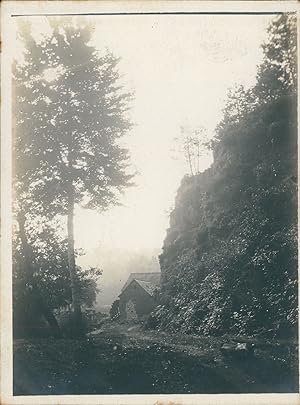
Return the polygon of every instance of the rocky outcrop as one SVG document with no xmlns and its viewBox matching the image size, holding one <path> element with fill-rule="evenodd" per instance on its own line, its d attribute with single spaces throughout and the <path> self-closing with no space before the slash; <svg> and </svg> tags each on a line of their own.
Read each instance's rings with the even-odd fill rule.
<svg viewBox="0 0 300 405">
<path fill-rule="evenodd" d="M 167 328 L 193 333 L 264 333 L 277 336 L 294 333 L 297 320 L 297 141 L 295 97 L 286 96 L 273 102 L 259 106 L 237 123 L 227 125 L 214 149 L 214 163 L 209 169 L 198 175 L 184 177 L 179 188 L 160 259 L 162 282 L 160 304 L 154 315 L 160 328 Z"/>
</svg>

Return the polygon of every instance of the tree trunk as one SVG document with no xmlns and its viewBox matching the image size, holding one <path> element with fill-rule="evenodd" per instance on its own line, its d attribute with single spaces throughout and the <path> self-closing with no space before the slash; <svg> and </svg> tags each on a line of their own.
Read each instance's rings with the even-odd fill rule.
<svg viewBox="0 0 300 405">
<path fill-rule="evenodd" d="M 199 174 L 200 160 L 200 148 L 199 141 L 197 141 L 197 174 Z"/>
<path fill-rule="evenodd" d="M 31 298 L 46 320 L 52 331 L 53 336 L 57 338 L 61 338 L 62 334 L 60 328 L 56 319 L 53 313 L 49 308 L 43 299 L 41 295 L 39 290 L 34 281 L 32 281 L 32 286 L 33 288 L 31 294 Z"/>
<path fill-rule="evenodd" d="M 68 262 L 69 272 L 71 283 L 72 305 L 72 315 L 71 313 L 72 321 L 72 332 L 74 336 L 80 338 L 84 336 L 84 328 L 81 309 L 80 302 L 79 286 L 76 275 L 75 255 L 74 242 L 74 187 L 72 181 L 71 181 L 69 186 L 68 193 L 67 221 L 68 239 Z"/>
<path fill-rule="evenodd" d="M 39 310 L 46 320 L 52 331 L 53 336 L 58 338 L 62 336 L 61 330 L 55 317 L 53 313 L 48 306 L 44 300 L 41 295 L 38 287 L 35 282 L 34 278 L 34 274 L 33 255 L 32 249 L 27 240 L 25 229 L 25 215 L 23 211 L 19 211 L 18 216 L 19 231 L 21 240 L 24 258 L 24 271 L 26 271 L 26 281 L 31 285 L 32 289 L 30 296 L 35 305 Z M 24 284 L 24 290 L 26 287 Z"/>
<path fill-rule="evenodd" d="M 191 158 L 190 147 L 189 144 L 187 148 L 188 160 L 189 164 L 192 177 L 194 175 L 193 170 L 192 162 Z"/>
</svg>

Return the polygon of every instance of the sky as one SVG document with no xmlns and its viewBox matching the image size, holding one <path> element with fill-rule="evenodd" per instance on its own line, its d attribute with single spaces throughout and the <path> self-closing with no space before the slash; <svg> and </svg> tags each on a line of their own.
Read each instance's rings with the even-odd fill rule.
<svg viewBox="0 0 300 405">
<path fill-rule="evenodd" d="M 140 15 L 136 16 L 108 16 L 86 17 L 86 21 L 96 24 L 92 42 L 101 53 L 106 48 L 120 58 L 119 69 L 122 84 L 136 94 L 129 113 L 135 125 L 123 141 L 130 152 L 132 169 L 137 172 L 135 186 L 125 190 L 120 206 L 116 206 L 101 214 L 79 208 L 75 209 L 75 246 L 86 250 L 86 255 L 78 258 L 78 263 L 84 267 L 95 266 L 102 268 L 100 304 L 106 306 L 115 299 L 130 272 L 159 270 L 157 257 L 162 247 L 169 223 L 169 214 L 174 205 L 176 193 L 182 178 L 189 170 L 182 154 L 174 152 L 176 145 L 174 138 L 180 137 L 180 126 L 204 127 L 208 137 L 213 137 L 215 128 L 221 118 L 228 90 L 236 85 L 252 86 L 255 82 L 257 66 L 262 60 L 262 50 L 260 46 L 266 37 L 266 28 L 272 17 L 260 15 Z M 34 17 L 35 33 L 47 31 L 47 21 L 43 18 Z M 208 152 L 201 157 L 200 172 L 212 164 L 212 153 Z"/>
<path fill-rule="evenodd" d="M 174 153 L 174 138 L 180 136 L 180 125 L 188 125 L 192 127 L 203 126 L 207 129 L 208 136 L 213 136 L 214 129 L 222 117 L 222 111 L 228 89 L 241 83 L 247 87 L 254 85 L 257 65 L 261 62 L 262 52 L 260 45 L 266 37 L 266 28 L 271 16 L 228 16 L 208 15 L 170 16 L 160 16 L 98 16 L 92 19 L 96 26 L 92 44 L 101 50 L 106 47 L 116 55 L 121 57 L 119 68 L 124 84 L 135 92 L 135 100 L 132 106 L 131 116 L 135 126 L 126 140 L 131 156 L 132 165 L 139 172 L 135 179 L 136 186 L 126 191 L 121 207 L 115 207 L 102 214 L 80 210 L 76 211 L 75 228 L 77 245 L 87 250 L 100 246 L 106 246 L 136 251 L 158 249 L 162 247 L 169 219 L 168 214 L 174 203 L 175 196 L 182 177 L 187 171 L 187 166 L 182 155 Z M 209 153 L 201 158 L 201 171 L 212 163 L 212 155 Z"/>
</svg>

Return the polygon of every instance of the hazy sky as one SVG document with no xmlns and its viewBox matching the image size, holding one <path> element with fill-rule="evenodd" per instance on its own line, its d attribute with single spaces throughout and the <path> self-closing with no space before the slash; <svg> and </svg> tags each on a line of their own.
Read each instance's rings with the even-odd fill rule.
<svg viewBox="0 0 300 405">
<path fill-rule="evenodd" d="M 75 228 L 77 245 L 87 249 L 100 245 L 136 251 L 161 247 L 168 224 L 168 211 L 173 206 L 176 191 L 187 168 L 182 160 L 174 160 L 171 150 L 174 146 L 174 137 L 178 136 L 180 125 L 205 126 L 210 135 L 221 118 L 227 89 L 237 84 L 251 85 L 255 82 L 256 66 L 261 62 L 262 54 L 260 46 L 266 35 L 266 27 L 270 20 L 270 16 L 206 16 L 202 15 L 186 16 L 98 16 L 92 19 L 97 24 L 93 42 L 100 49 L 107 47 L 116 55 L 122 58 L 119 67 L 125 83 L 136 92 L 131 115 L 136 125 L 128 137 L 127 144 L 131 152 L 132 163 L 139 173 L 135 180 L 137 186 L 126 191 L 122 207 L 116 207 L 102 215 L 80 210 L 76 214 Z M 202 170 L 211 164 L 211 156 L 202 159 Z"/>
<path fill-rule="evenodd" d="M 121 58 L 119 68 L 123 83 L 136 94 L 130 115 L 136 126 L 126 138 L 126 144 L 130 150 L 132 166 L 139 173 L 135 179 L 136 186 L 126 191 L 121 207 L 115 207 L 102 214 L 77 208 L 75 219 L 75 235 L 76 245 L 90 251 L 99 246 L 107 250 L 113 249 L 133 252 L 152 251 L 161 248 L 168 224 L 168 212 L 174 204 L 174 198 L 182 177 L 187 171 L 187 167 L 182 157 L 174 160 L 174 138 L 179 136 L 181 125 L 197 126 L 201 125 L 206 127 L 210 136 L 221 118 L 227 91 L 231 86 L 242 84 L 248 87 L 255 83 L 256 67 L 261 61 L 262 53 L 260 46 L 266 36 L 266 28 L 271 17 L 257 15 L 253 16 L 187 15 L 141 15 L 139 16 L 106 16 L 88 17 L 87 22 L 94 22 L 96 27 L 92 43 L 100 50 L 107 48 Z M 47 28 L 46 17 L 33 17 L 34 32 L 45 32 Z M 201 170 L 209 166 L 212 160 L 211 154 L 201 160 Z"/>
</svg>

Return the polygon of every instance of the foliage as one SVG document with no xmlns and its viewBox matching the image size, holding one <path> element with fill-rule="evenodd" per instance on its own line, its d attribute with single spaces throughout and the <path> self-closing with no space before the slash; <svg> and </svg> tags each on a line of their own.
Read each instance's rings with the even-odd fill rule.
<svg viewBox="0 0 300 405">
<path fill-rule="evenodd" d="M 120 139 L 132 127 L 127 112 L 131 96 L 129 92 L 124 91 L 120 83 L 117 67 L 119 60 L 108 51 L 102 54 L 91 45 L 93 27 L 71 19 L 58 19 L 54 18 L 50 20 L 49 32 L 37 38 L 32 33 L 31 25 L 26 22 L 21 22 L 18 31 L 24 51 L 24 60 L 14 63 L 14 112 L 16 119 L 14 134 L 14 148 L 15 160 L 14 175 L 15 211 L 19 211 L 21 207 L 26 214 L 26 220 L 36 226 L 36 212 L 50 220 L 59 215 L 67 215 L 68 240 L 67 238 L 68 262 L 64 264 L 69 269 L 69 279 L 72 296 L 72 306 L 79 319 L 82 282 L 75 265 L 74 239 L 73 230 L 74 205 L 78 204 L 85 208 L 103 210 L 118 203 L 120 194 L 125 187 L 130 185 L 132 175 L 127 172 L 129 156 L 127 150 L 121 146 Z M 88 295 L 92 297 L 95 286 L 91 281 L 84 289 L 91 291 Z M 54 271 L 50 264 L 47 273 L 52 281 Z M 49 244 L 53 243 L 56 249 L 55 240 L 49 238 Z"/>
<path fill-rule="evenodd" d="M 119 304 L 119 299 L 118 299 L 114 301 L 111 306 L 110 311 L 110 318 L 114 320 L 118 319 L 120 315 Z"/>
<path fill-rule="evenodd" d="M 256 93 L 261 100 L 263 99 L 267 102 L 279 98 L 284 94 L 287 94 L 296 89 L 297 81 L 297 17 L 295 13 L 284 13 L 274 18 L 268 29 L 268 40 L 263 44 L 264 58 L 264 63 L 259 67 L 258 76 L 258 82 L 256 88 Z"/>
<path fill-rule="evenodd" d="M 227 332 L 281 336 L 295 334 L 297 321 L 297 124 L 295 74 L 295 35 L 296 23 L 295 16 L 284 14 L 275 18 L 270 27 L 268 40 L 263 47 L 265 56 L 263 64 L 259 67 L 256 86 L 248 90 L 238 87 L 231 92 L 222 120 L 217 129 L 217 135 L 213 145 L 214 164 L 203 173 L 196 176 L 185 176 L 177 194 L 175 207 L 170 217 L 170 225 L 160 259 L 162 278 L 161 304 L 153 315 L 157 318 L 160 327 L 195 333 L 223 333 Z"/>
<path fill-rule="evenodd" d="M 34 288 L 38 290 L 39 294 L 43 297 L 43 301 L 49 310 L 54 312 L 68 307 L 71 303 L 70 277 L 68 267 L 67 240 L 63 237 L 63 233 L 59 231 L 58 224 L 54 222 L 50 222 L 41 217 L 36 223 L 30 225 L 26 231 L 29 236 L 29 242 L 32 247 L 32 260 L 31 264 L 34 270 L 32 278 L 25 266 L 22 245 L 17 227 L 14 232 L 13 279 L 14 328 L 15 336 L 26 333 L 37 335 L 38 333 L 36 323 L 40 324 L 46 335 L 50 333 L 41 318 L 42 314 L 40 309 L 32 298 L 31 293 Z M 80 300 L 81 304 L 89 307 L 93 305 L 96 299 L 97 287 L 97 282 L 101 274 L 100 270 L 96 268 L 82 269 L 77 265 L 77 271 Z"/>
<path fill-rule="evenodd" d="M 118 59 L 108 52 L 101 56 L 89 43 L 93 32 L 92 27 L 74 24 L 67 20 L 63 21 L 53 19 L 51 23 L 52 34 L 45 36 L 37 43 L 32 36 L 29 25 L 25 24 L 19 30 L 25 51 L 25 61 L 15 65 L 16 121 L 16 169 L 24 182 L 24 175 L 30 182 L 30 192 L 38 195 L 40 204 L 44 204 L 44 208 L 53 205 L 61 213 L 66 213 L 68 189 L 69 181 L 73 180 L 76 202 L 87 208 L 105 209 L 116 202 L 117 194 L 128 182 L 131 177 L 125 171 L 128 160 L 127 151 L 119 145 L 118 141 L 131 126 L 126 114 L 131 94 L 124 92 L 120 86 L 117 68 Z M 30 168 L 33 179 L 27 177 Z"/>
</svg>

